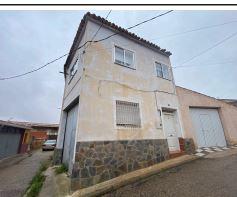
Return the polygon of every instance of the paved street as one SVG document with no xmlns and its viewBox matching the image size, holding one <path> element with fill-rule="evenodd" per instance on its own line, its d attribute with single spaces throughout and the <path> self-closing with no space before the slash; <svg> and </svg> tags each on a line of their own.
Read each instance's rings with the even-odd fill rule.
<svg viewBox="0 0 237 197">
<path fill-rule="evenodd" d="M 15 197 L 22 196 L 23 193 L 28 186 L 28 185 L 32 178 L 33 177 L 40 166 L 40 163 L 45 161 L 50 158 L 50 155 L 52 155 L 53 151 L 42 152 L 40 149 L 32 154 L 32 156 L 28 157 L 20 162 L 2 169 L 0 169 L 0 197 Z"/>
<path fill-rule="evenodd" d="M 121 188 L 116 191 L 109 194 L 104 195 L 104 197 L 117 197 L 121 196 L 126 197 L 126 196 L 133 197 L 137 196 L 150 197 L 219 197 L 237 197 L 237 149 L 233 149 L 222 152 L 213 153 L 205 157 L 187 164 L 172 169 L 158 174 L 134 184 L 129 185 Z"/>
</svg>

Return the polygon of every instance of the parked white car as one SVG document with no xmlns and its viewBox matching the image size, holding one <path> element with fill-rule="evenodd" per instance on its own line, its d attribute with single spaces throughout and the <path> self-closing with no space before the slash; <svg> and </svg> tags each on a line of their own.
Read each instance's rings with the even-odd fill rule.
<svg viewBox="0 0 237 197">
<path fill-rule="evenodd" d="M 56 140 L 47 140 L 43 143 L 42 147 L 42 151 L 49 150 L 54 150 L 54 149 L 56 146 Z"/>
</svg>

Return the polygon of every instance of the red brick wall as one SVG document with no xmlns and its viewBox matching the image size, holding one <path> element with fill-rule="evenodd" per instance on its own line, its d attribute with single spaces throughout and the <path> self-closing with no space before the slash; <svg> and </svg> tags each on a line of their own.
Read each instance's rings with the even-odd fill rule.
<svg viewBox="0 0 237 197">
<path fill-rule="evenodd" d="M 42 139 L 46 140 L 47 138 L 47 132 L 43 131 L 32 131 L 31 134 L 32 137 L 36 139 Z"/>
</svg>

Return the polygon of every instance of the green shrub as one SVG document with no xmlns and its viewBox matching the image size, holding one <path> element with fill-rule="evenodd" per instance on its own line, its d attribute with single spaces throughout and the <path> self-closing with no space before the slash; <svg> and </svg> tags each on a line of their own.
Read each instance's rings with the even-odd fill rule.
<svg viewBox="0 0 237 197">
<path fill-rule="evenodd" d="M 49 164 L 49 162 L 44 162 L 46 163 L 41 163 L 40 167 L 36 174 L 31 181 L 28 188 L 27 188 L 26 192 L 26 196 L 29 197 L 34 197 L 38 196 L 39 193 L 42 187 L 45 180 L 45 176 L 43 174 L 44 171 L 48 168 Z"/>
<path fill-rule="evenodd" d="M 39 169 L 39 172 L 43 172 L 44 171 L 48 168 L 49 164 L 48 162 L 43 162 L 45 163 L 41 163 L 41 165 Z"/>
<path fill-rule="evenodd" d="M 61 164 L 60 166 L 55 169 L 55 173 L 58 174 L 64 173 L 68 171 L 68 168 L 65 164 Z"/>
<path fill-rule="evenodd" d="M 41 174 L 43 173 L 37 173 L 36 177 L 35 175 L 34 178 L 32 180 L 30 187 L 27 193 L 27 197 L 34 197 L 38 196 L 39 193 L 43 185 L 44 179 L 45 181 L 45 176 Z"/>
</svg>

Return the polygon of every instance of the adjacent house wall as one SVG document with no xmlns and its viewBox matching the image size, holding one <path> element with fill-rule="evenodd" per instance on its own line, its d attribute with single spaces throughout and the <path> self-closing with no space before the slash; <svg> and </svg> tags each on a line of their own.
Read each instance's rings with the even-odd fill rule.
<svg viewBox="0 0 237 197">
<path fill-rule="evenodd" d="M 214 108 L 218 108 L 219 113 L 222 124 L 227 142 L 228 144 L 237 143 L 237 107 L 236 107 L 232 105 L 208 96 L 180 87 L 176 87 L 177 94 L 179 98 L 181 115 L 183 124 L 184 136 L 187 138 L 191 138 L 195 139 L 194 132 L 193 133 L 194 128 L 192 122 L 191 116 L 189 111 L 189 107 L 201 107 Z"/>
</svg>

